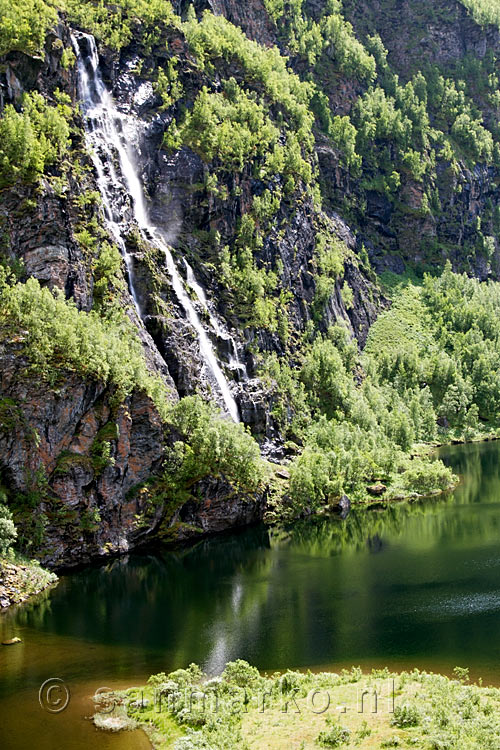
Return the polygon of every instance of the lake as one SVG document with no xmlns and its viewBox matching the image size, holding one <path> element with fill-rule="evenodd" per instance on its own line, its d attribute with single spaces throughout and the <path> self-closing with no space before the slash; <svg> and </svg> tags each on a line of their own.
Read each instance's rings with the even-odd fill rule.
<svg viewBox="0 0 500 750">
<path fill-rule="evenodd" d="M 150 747 L 143 733 L 136 732 L 113 735 L 98 733 L 85 717 L 93 712 L 90 697 L 97 688 L 140 684 L 153 672 L 168 671 L 196 661 L 212 674 L 221 671 L 227 661 L 243 657 L 262 670 L 301 668 L 337 670 L 346 666 L 406 668 L 417 667 L 450 673 L 455 666 L 469 666 L 473 677 L 500 685 L 500 586 L 500 442 L 443 448 L 439 455 L 463 478 L 459 487 L 449 495 L 415 503 L 396 504 L 387 509 L 352 513 L 347 520 L 332 519 L 303 522 L 285 532 L 256 527 L 237 534 L 210 539 L 187 549 L 132 555 L 61 577 L 60 585 L 29 603 L 0 615 L 0 640 L 19 635 L 23 644 L 0 648 L 0 746 L 20 750 L 35 745 L 38 750 L 98 748 L 121 750 L 140 750 Z M 50 677 L 63 679 L 72 694 L 68 709 L 51 715 L 39 707 L 39 686 Z"/>
</svg>

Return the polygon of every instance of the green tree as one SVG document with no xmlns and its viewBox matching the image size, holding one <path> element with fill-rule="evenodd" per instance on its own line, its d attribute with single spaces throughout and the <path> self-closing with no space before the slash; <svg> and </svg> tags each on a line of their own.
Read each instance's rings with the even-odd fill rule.
<svg viewBox="0 0 500 750">
<path fill-rule="evenodd" d="M 0 554 L 5 554 L 15 541 L 17 537 L 17 531 L 13 521 L 12 515 L 9 510 L 4 504 L 0 504 Z"/>
</svg>

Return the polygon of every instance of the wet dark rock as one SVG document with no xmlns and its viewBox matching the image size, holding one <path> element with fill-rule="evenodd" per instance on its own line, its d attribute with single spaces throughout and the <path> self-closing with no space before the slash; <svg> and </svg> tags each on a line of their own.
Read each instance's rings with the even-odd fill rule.
<svg viewBox="0 0 500 750">
<path fill-rule="evenodd" d="M 338 510 L 341 514 L 347 515 L 351 509 L 351 502 L 348 496 L 344 494 L 340 499 L 337 506 Z"/>
<path fill-rule="evenodd" d="M 398 274 L 404 274 L 406 269 L 405 261 L 398 255 L 392 255 L 388 254 L 380 256 L 371 253 L 370 258 L 377 273 L 382 273 L 385 271 L 389 271 Z"/>
<path fill-rule="evenodd" d="M 130 491 L 160 471 L 163 457 L 163 427 L 155 408 L 145 395 L 135 393 L 118 409 L 112 406 L 113 390 L 96 383 L 85 382 L 72 372 L 63 373 L 56 389 L 48 391 L 45 383 L 30 378 L 20 377 L 22 360 L 10 347 L 2 346 L 0 350 L 1 393 L 15 405 L 11 418 L 18 421 L 17 429 L 0 429 L 0 470 L 7 481 L 7 489 L 14 494 L 30 492 L 39 498 L 39 504 L 32 512 L 32 519 L 52 519 L 36 552 L 42 563 L 52 566 L 70 565 L 114 552 L 125 551 L 150 533 L 159 519 L 153 517 L 150 524 L 137 529 L 137 515 L 146 510 L 140 494 L 132 500 L 125 499 Z M 96 467 L 92 459 L 92 450 L 99 438 L 100 430 L 112 426 L 117 438 L 110 440 L 112 461 L 105 467 Z M 87 534 L 86 519 L 96 518 L 95 528 Z"/>
<path fill-rule="evenodd" d="M 367 487 L 367 491 L 370 495 L 375 496 L 379 496 L 383 495 L 387 488 L 384 484 L 380 483 L 376 483 Z"/>
<path fill-rule="evenodd" d="M 205 535 L 243 527 L 262 520 L 264 508 L 264 496 L 249 497 L 236 494 L 224 480 L 212 479 L 206 479 L 198 485 L 197 490 L 199 497 L 199 501 L 192 500 L 185 504 L 174 516 L 171 521 L 171 527 L 175 532 L 174 539 L 185 541 Z"/>
<path fill-rule="evenodd" d="M 386 227 L 390 222 L 393 208 L 391 203 L 387 197 L 378 192 L 372 191 L 367 191 L 367 213 L 370 218 L 379 222 L 382 226 Z"/>
<path fill-rule="evenodd" d="M 236 393 L 236 397 L 238 404 L 242 421 L 250 427 L 254 435 L 263 439 L 268 438 L 278 437 L 279 434 L 274 421 L 270 412 L 271 410 L 272 397 L 263 387 L 261 381 L 254 379 L 243 381 Z"/>
</svg>

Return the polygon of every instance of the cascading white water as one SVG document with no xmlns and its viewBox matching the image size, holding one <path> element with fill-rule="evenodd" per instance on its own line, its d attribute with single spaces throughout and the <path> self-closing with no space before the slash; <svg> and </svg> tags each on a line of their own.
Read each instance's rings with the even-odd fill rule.
<svg viewBox="0 0 500 750">
<path fill-rule="evenodd" d="M 164 253 L 174 292 L 189 322 L 196 331 L 201 355 L 215 384 L 218 388 L 228 413 L 235 422 L 239 421 L 238 408 L 227 381 L 219 365 L 209 338 L 187 293 L 177 269 L 169 247 L 158 228 L 150 224 L 143 189 L 132 159 L 122 139 L 121 131 L 125 130 L 126 118 L 116 109 L 113 100 L 102 79 L 99 68 L 99 60 L 94 37 L 90 35 L 80 34 L 80 39 L 85 39 L 89 51 L 83 53 L 76 35 L 71 39 L 78 59 L 79 85 L 83 112 L 86 122 L 86 134 L 96 172 L 107 222 L 126 262 L 131 293 L 140 316 L 140 306 L 134 286 L 132 260 L 121 235 L 120 217 L 116 217 L 112 202 L 112 194 L 125 188 L 131 199 L 134 217 L 141 231 Z M 114 152 L 118 155 L 121 176 L 114 167 Z M 190 284 L 198 295 L 193 283 L 205 295 L 195 280 Z"/>
<path fill-rule="evenodd" d="M 248 379 L 248 376 L 245 364 L 240 361 L 236 344 L 233 337 L 228 333 L 213 314 L 210 309 L 207 298 L 203 289 L 196 279 L 193 270 L 187 261 L 183 258 L 186 269 L 186 278 L 188 286 L 193 290 L 200 304 L 207 313 L 213 330 L 218 337 L 230 342 L 231 348 L 229 355 L 229 364 L 232 369 L 239 371 L 241 375 L 244 379 Z"/>
<path fill-rule="evenodd" d="M 77 40 L 72 35 L 72 42 L 78 61 L 79 92 L 82 100 L 82 107 L 86 122 L 86 140 L 89 147 L 90 155 L 97 174 L 97 181 L 101 196 L 105 217 L 109 228 L 125 260 L 129 281 L 130 291 L 137 311 L 140 317 L 141 312 L 133 281 L 132 270 L 132 262 L 121 233 L 120 225 L 115 217 L 110 197 L 114 192 L 118 192 L 121 187 L 114 165 L 112 146 L 122 149 L 121 143 L 117 137 L 116 128 L 111 118 L 106 116 L 109 110 L 110 96 L 100 78 L 96 73 L 99 64 L 97 51 L 93 37 L 82 35 L 87 39 L 89 52 L 88 64 L 93 74 L 89 74 Z"/>
</svg>

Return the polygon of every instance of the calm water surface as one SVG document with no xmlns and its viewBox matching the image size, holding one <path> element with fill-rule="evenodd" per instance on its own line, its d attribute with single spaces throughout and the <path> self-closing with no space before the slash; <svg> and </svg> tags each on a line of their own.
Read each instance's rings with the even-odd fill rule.
<svg viewBox="0 0 500 750">
<path fill-rule="evenodd" d="M 286 534 L 255 528 L 240 534 L 206 541 L 191 549 L 148 555 L 135 555 L 63 577 L 59 585 L 29 604 L 0 615 L 0 640 L 19 635 L 23 644 L 0 648 L 0 747 L 19 750 L 35 745 L 38 750 L 94 748 L 114 750 L 141 750 L 149 745 L 138 731 L 116 736 L 98 733 L 84 717 L 93 711 L 89 697 L 98 687 L 140 684 L 153 672 L 166 671 L 197 661 L 209 672 L 219 672 L 227 661 L 243 657 L 263 670 L 360 666 L 420 667 L 449 672 L 457 665 L 469 666 L 474 677 L 482 676 L 489 682 L 500 683 L 500 537 L 500 442 L 443 449 L 441 456 L 464 480 L 450 497 L 368 513 L 354 513 L 345 521 L 329 520 L 298 525 Z M 72 691 L 69 709 L 55 716 L 43 712 L 38 703 L 38 686 L 49 677 L 63 678 Z"/>
</svg>

